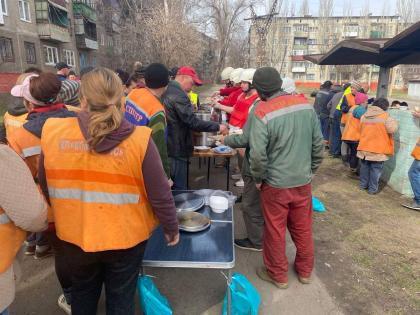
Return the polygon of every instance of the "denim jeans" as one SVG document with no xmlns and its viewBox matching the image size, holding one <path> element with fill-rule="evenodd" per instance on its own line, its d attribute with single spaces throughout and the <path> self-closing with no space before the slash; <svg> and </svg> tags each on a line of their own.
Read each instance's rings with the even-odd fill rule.
<svg viewBox="0 0 420 315">
<path fill-rule="evenodd" d="M 9 312 L 7 307 L 6 309 L 1 312 L 0 315 L 9 315 Z"/>
<path fill-rule="evenodd" d="M 131 248 L 122 250 L 114 250 L 98 252 L 85 252 L 79 247 L 67 242 L 62 241 L 62 253 L 69 263 L 72 274 L 72 301 L 71 306 L 73 315 L 93 315 L 97 314 L 97 306 L 101 293 L 103 284 L 105 286 L 106 308 L 106 315 L 134 315 L 135 311 L 135 305 L 134 301 L 138 276 L 147 242 L 147 240 Z"/>
<path fill-rule="evenodd" d="M 171 156 L 170 160 L 171 164 L 170 175 L 171 173 L 171 178 L 173 182 L 172 190 L 187 190 L 187 174 L 188 160 L 185 158 L 172 158 Z"/>
<path fill-rule="evenodd" d="M 409 170 L 408 174 L 412 188 L 414 195 L 414 199 L 416 203 L 420 205 L 420 160 L 414 160 Z"/>
<path fill-rule="evenodd" d="M 326 117 L 320 116 L 320 121 L 321 129 L 324 140 L 328 141 L 329 139 L 330 128 L 329 123 L 329 117 Z"/>
<path fill-rule="evenodd" d="M 49 245 L 48 237 L 46 236 L 45 232 L 40 232 L 36 233 L 30 233 L 26 240 L 29 246 L 35 246 L 33 245 L 42 246 Z"/>
<path fill-rule="evenodd" d="M 374 193 L 378 192 L 379 184 L 379 180 L 382 174 L 384 162 L 376 162 L 372 161 L 363 160 L 361 161 L 360 178 L 360 188 L 364 189 L 368 189 L 368 193 Z"/>
<path fill-rule="evenodd" d="M 330 152 L 331 154 L 339 156 L 341 153 L 341 128 L 340 130 L 341 122 L 341 111 L 336 110 L 333 121 L 332 128 L 332 144 L 330 144 Z"/>
</svg>

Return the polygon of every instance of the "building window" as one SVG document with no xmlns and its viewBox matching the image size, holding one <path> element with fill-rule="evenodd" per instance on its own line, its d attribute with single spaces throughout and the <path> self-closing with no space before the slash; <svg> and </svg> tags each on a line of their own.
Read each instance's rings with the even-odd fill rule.
<svg viewBox="0 0 420 315">
<path fill-rule="evenodd" d="M 315 79 L 315 74 L 307 74 L 306 76 L 306 80 L 310 81 L 314 81 Z"/>
<path fill-rule="evenodd" d="M 18 6 L 19 4 L 19 10 L 20 18 L 22 21 L 31 22 L 30 13 L 30 9 L 29 2 L 26 0 L 19 0 Z"/>
<path fill-rule="evenodd" d="M 74 67 L 75 65 L 75 55 L 73 51 L 64 49 L 63 51 L 64 53 L 65 61 L 69 66 Z"/>
<path fill-rule="evenodd" d="M 54 66 L 59 62 L 58 53 L 58 49 L 55 47 L 48 46 L 44 46 L 45 58 L 45 64 Z"/>
<path fill-rule="evenodd" d="M 7 15 L 8 14 L 7 9 L 7 0 L 0 0 L 0 10 L 3 15 Z"/>
<path fill-rule="evenodd" d="M 14 57 L 13 50 L 12 39 L 4 37 L 0 37 L 0 57 L 3 62 L 14 62 Z"/>
<path fill-rule="evenodd" d="M 36 55 L 35 44 L 33 43 L 28 42 L 24 42 L 25 51 L 26 55 L 26 62 L 29 64 L 36 64 Z"/>
<path fill-rule="evenodd" d="M 308 39 L 308 45 L 316 45 L 316 39 Z"/>
</svg>

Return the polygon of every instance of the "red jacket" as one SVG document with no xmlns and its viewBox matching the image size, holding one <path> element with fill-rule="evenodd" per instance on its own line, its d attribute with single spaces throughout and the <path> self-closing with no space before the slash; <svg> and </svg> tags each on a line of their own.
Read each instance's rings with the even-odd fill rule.
<svg viewBox="0 0 420 315">
<path fill-rule="evenodd" d="M 222 105 L 233 107 L 236 103 L 239 96 L 243 93 L 241 88 L 240 87 L 236 87 L 236 90 L 230 93 L 229 96 L 226 97 L 222 100 L 218 102 Z"/>
<path fill-rule="evenodd" d="M 222 96 L 228 96 L 233 92 L 240 88 L 239 86 L 233 86 L 229 87 L 226 87 L 222 88 L 219 90 L 219 94 Z"/>
<path fill-rule="evenodd" d="M 242 93 L 238 98 L 238 99 L 235 105 L 234 104 L 234 109 L 231 115 L 229 122 L 232 126 L 237 126 L 235 127 L 243 128 L 247 120 L 249 112 L 249 109 L 253 103 L 258 97 L 257 93 L 248 98 L 245 97 L 245 93 Z"/>
</svg>

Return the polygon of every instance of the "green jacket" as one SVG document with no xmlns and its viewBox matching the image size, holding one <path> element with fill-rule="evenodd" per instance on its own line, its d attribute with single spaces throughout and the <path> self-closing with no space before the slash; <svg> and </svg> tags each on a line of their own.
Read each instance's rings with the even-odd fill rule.
<svg viewBox="0 0 420 315">
<path fill-rule="evenodd" d="M 251 106 L 247 121 L 242 130 L 244 132 L 241 134 L 236 134 L 228 136 L 224 140 L 225 145 L 229 146 L 233 148 L 246 148 L 244 161 L 243 162 L 241 172 L 243 176 L 247 176 L 251 177 L 249 162 L 249 139 L 252 128 L 252 120 L 249 118 L 254 115 L 255 109 L 260 99 L 257 99 Z"/>
<path fill-rule="evenodd" d="M 324 146 L 319 121 L 312 105 L 310 105 L 304 95 L 281 95 L 264 102 L 260 101 L 256 107 L 254 115 L 250 116 L 250 123 L 253 129 L 249 136 L 250 152 L 250 168 L 252 176 L 257 183 L 265 182 L 276 188 L 289 188 L 302 186 L 311 182 L 313 174 L 321 164 L 323 156 Z"/>
</svg>

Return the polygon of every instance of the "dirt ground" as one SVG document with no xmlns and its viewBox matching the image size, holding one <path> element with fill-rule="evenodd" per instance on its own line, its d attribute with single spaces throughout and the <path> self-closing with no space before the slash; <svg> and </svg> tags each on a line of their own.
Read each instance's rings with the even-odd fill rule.
<svg viewBox="0 0 420 315">
<path fill-rule="evenodd" d="M 347 176 L 347 171 L 340 160 L 326 157 L 314 181 L 314 195 L 324 202 L 328 211 L 325 213 L 315 214 L 314 225 L 314 234 L 316 242 L 316 267 L 318 275 L 341 307 L 350 314 L 420 314 L 420 212 L 408 210 L 400 206 L 401 202 L 406 200 L 387 186 L 376 197 L 358 189 L 358 181 Z"/>
</svg>

